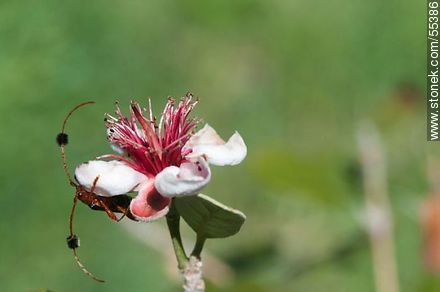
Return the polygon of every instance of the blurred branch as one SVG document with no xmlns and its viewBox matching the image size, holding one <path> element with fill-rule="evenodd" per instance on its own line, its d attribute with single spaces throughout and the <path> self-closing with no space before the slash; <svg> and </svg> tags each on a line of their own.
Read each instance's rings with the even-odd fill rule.
<svg viewBox="0 0 440 292">
<path fill-rule="evenodd" d="M 359 129 L 357 135 L 358 144 L 363 177 L 363 181 L 365 196 L 367 228 L 372 254 L 376 291 L 381 292 L 399 292 L 398 276 L 394 252 L 393 225 L 390 206 L 387 191 L 386 167 L 383 147 L 376 129 L 372 124 L 364 124 Z"/>
</svg>

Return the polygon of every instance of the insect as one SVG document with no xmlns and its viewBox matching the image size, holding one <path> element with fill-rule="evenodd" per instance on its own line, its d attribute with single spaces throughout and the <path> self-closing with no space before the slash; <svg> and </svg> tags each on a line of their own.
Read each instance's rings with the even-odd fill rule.
<svg viewBox="0 0 440 292">
<path fill-rule="evenodd" d="M 129 195 L 120 195 L 109 197 L 105 197 L 97 195 L 94 192 L 99 176 L 96 177 L 89 192 L 82 186 L 73 180 L 68 169 L 65 152 L 65 147 L 68 143 L 68 136 L 65 132 L 65 128 L 68 120 L 75 110 L 83 106 L 95 103 L 93 101 L 89 101 L 80 104 L 76 106 L 69 112 L 64 120 L 60 133 L 57 135 L 56 140 L 61 149 L 61 156 L 64 170 L 70 185 L 75 187 L 75 194 L 73 199 L 73 203 L 69 219 L 69 225 L 70 233 L 67 239 L 67 244 L 70 249 L 72 249 L 75 260 L 82 271 L 93 279 L 98 282 L 104 282 L 87 270 L 78 257 L 76 250 L 80 245 L 79 237 L 73 233 L 73 224 L 74 214 L 78 200 L 79 200 L 94 210 L 103 210 L 111 220 L 118 222 L 126 216 L 132 220 L 136 220 L 129 210 L 129 206 L 132 199 Z M 123 214 L 119 219 L 114 213 L 121 213 Z"/>
</svg>

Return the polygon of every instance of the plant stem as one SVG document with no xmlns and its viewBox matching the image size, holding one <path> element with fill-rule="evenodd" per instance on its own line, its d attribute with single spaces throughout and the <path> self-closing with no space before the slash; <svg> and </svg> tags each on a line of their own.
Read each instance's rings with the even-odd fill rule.
<svg viewBox="0 0 440 292">
<path fill-rule="evenodd" d="M 200 255 L 202 251 L 204 244 L 206 240 L 205 238 L 198 235 L 197 236 L 197 237 L 195 245 L 193 250 L 191 254 L 191 256 L 194 256 L 200 259 Z"/>
<path fill-rule="evenodd" d="M 188 262 L 188 258 L 186 255 L 182 242 L 180 232 L 180 216 L 175 207 L 172 201 L 168 214 L 166 215 L 167 223 L 172 241 L 173 246 L 177 261 L 179 270 L 183 270 L 186 266 Z"/>
<path fill-rule="evenodd" d="M 201 260 L 194 256 L 191 256 L 187 265 L 182 272 L 184 282 L 183 286 L 184 292 L 205 292 L 205 284 L 203 279 L 202 270 L 203 266 Z"/>
<path fill-rule="evenodd" d="M 183 276 L 183 288 L 184 292 L 205 292 L 205 284 L 202 275 L 202 263 L 200 259 L 200 254 L 202 250 L 205 239 L 198 236 L 191 258 L 187 258 L 182 242 L 180 232 L 180 215 L 174 205 L 174 201 L 172 201 L 169 212 L 166 216 L 168 226 L 174 250 L 178 264 L 178 268 Z"/>
</svg>

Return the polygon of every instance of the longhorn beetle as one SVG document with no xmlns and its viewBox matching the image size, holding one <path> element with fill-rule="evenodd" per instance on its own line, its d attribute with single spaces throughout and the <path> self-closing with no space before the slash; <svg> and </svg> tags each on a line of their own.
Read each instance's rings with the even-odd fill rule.
<svg viewBox="0 0 440 292">
<path fill-rule="evenodd" d="M 75 260 L 82 271 L 93 279 L 98 282 L 105 282 L 98 278 L 86 269 L 80 260 L 76 252 L 76 250 L 80 245 L 79 237 L 73 233 L 73 219 L 78 200 L 89 206 L 92 210 L 101 210 L 105 211 L 109 218 L 114 221 L 118 222 L 126 216 L 133 220 L 136 220 L 128 209 L 132 198 L 127 195 L 120 195 L 109 197 L 105 197 L 97 195 L 94 192 L 99 176 L 96 177 L 89 192 L 83 186 L 73 180 L 68 169 L 66 160 L 65 147 L 68 143 L 68 136 L 65 132 L 65 128 L 68 120 L 75 110 L 83 106 L 94 103 L 93 101 L 89 101 L 80 104 L 76 106 L 69 112 L 64 120 L 60 133 L 57 135 L 56 140 L 61 149 L 61 156 L 64 170 L 70 185 L 76 188 L 75 194 L 73 199 L 73 203 L 69 219 L 70 234 L 67 238 L 67 244 L 70 249 L 72 249 Z M 115 213 L 122 213 L 124 214 L 118 219 L 114 213 Z"/>
</svg>

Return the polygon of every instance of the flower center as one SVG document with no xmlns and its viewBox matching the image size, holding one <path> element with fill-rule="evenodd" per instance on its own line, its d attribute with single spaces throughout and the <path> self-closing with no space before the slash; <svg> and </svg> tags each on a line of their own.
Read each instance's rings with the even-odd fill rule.
<svg viewBox="0 0 440 292">
<path fill-rule="evenodd" d="M 152 111 L 151 100 L 149 100 L 148 109 L 142 109 L 137 102 L 132 101 L 130 105 L 130 115 L 127 117 L 123 115 L 118 105 L 117 105 L 115 117 L 108 114 L 105 120 L 105 124 L 108 129 L 108 140 L 114 145 L 121 149 L 131 160 L 127 164 L 136 170 L 150 177 L 154 177 L 158 173 L 165 168 L 171 165 L 179 166 L 184 160 L 184 156 L 182 156 L 182 148 L 193 133 L 199 119 L 189 117 L 189 114 L 197 103 L 191 94 L 187 94 L 177 105 L 174 100 L 170 98 L 165 106 L 158 125 L 157 120 Z M 124 158 L 120 160 L 126 161 L 128 159 Z"/>
</svg>

